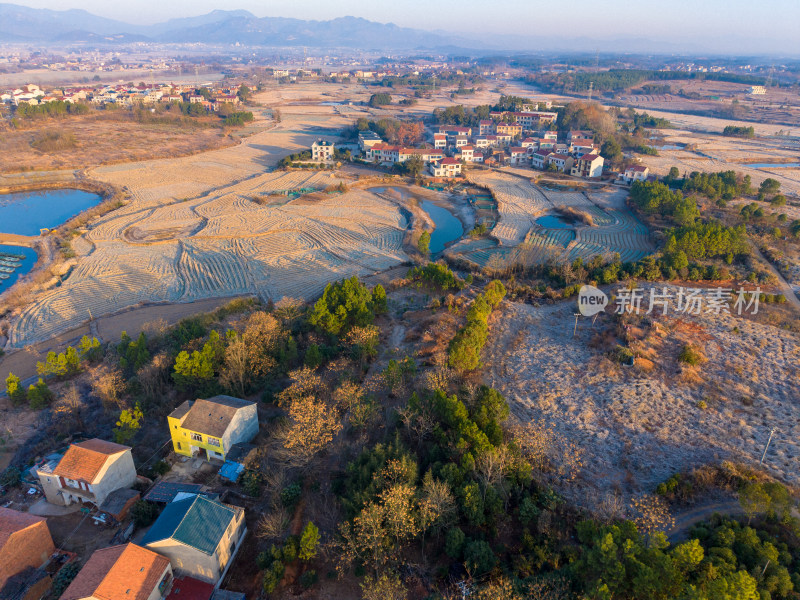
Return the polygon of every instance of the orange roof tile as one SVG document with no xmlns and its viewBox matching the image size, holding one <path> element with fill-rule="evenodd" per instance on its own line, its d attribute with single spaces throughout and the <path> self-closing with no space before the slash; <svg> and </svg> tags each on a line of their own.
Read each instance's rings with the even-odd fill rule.
<svg viewBox="0 0 800 600">
<path fill-rule="evenodd" d="M 12 534 L 45 520 L 45 518 L 17 511 L 0 506 L 0 549 L 4 546 Z"/>
<path fill-rule="evenodd" d="M 93 597 L 99 600 L 146 600 L 160 582 L 160 578 L 169 563 L 168 558 L 131 543 L 98 550 L 93 554 L 59 600 L 75 600 L 87 597 Z"/>
<path fill-rule="evenodd" d="M 162 575 L 169 564 L 169 560 L 163 556 L 134 544 L 128 544 L 111 569 L 94 592 L 94 596 L 100 600 L 146 600 L 159 583 Z"/>
<path fill-rule="evenodd" d="M 98 439 L 92 439 L 83 442 L 70 445 L 65 454 L 53 471 L 54 475 L 76 480 L 82 480 L 92 484 L 109 457 L 131 449 L 129 447 Z"/>
</svg>

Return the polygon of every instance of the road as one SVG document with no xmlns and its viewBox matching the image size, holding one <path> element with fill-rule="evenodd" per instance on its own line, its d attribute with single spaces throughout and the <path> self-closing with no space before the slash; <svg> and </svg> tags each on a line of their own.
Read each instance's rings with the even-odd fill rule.
<svg viewBox="0 0 800 600">
<path fill-rule="evenodd" d="M 757 246 L 749 239 L 750 244 L 754 251 L 768 266 L 771 271 L 776 277 L 778 279 L 779 285 L 782 289 L 787 301 L 794 305 L 800 311 L 800 301 L 791 286 L 778 270 L 774 266 L 763 254 Z"/>
</svg>

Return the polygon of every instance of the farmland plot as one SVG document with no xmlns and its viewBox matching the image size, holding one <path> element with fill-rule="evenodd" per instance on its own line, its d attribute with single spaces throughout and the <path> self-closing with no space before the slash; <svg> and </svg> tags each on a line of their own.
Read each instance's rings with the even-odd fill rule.
<svg viewBox="0 0 800 600">
<path fill-rule="evenodd" d="M 251 294 L 276 301 L 285 296 L 308 300 L 319 294 L 327 283 L 346 277 L 371 275 L 408 260 L 402 248 L 407 223 L 397 206 L 367 191 L 356 190 L 341 194 L 330 194 L 312 202 L 301 199 L 281 205 L 259 204 L 227 189 L 189 201 L 135 210 L 135 201 L 103 218 L 73 242 L 83 256 L 62 285 L 37 297 L 10 326 L 10 346 L 19 347 L 54 336 L 92 319 L 140 304 L 164 302 L 189 302 L 201 299 Z M 269 174 L 247 183 L 262 190 L 272 186 L 296 185 L 321 188 L 331 180 L 329 174 Z"/>
</svg>

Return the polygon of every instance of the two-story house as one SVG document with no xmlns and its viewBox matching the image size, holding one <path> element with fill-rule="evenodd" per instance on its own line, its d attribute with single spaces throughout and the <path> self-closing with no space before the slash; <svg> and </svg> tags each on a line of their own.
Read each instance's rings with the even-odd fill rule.
<svg viewBox="0 0 800 600">
<path fill-rule="evenodd" d="M 59 600 L 161 600 L 169 594 L 173 579 L 172 569 L 169 559 L 143 547 L 130 543 L 96 550 L 89 559 L 61 596 Z"/>
<path fill-rule="evenodd" d="M 48 502 L 58 505 L 69 505 L 76 502 L 92 504 L 99 507 L 111 492 L 119 489 L 132 487 L 136 480 L 136 471 L 130 447 L 95 438 L 82 442 L 71 444 L 59 462 L 51 469 L 48 464 L 37 469 L 37 474 Z"/>
<path fill-rule="evenodd" d="M 334 148 L 334 144 L 328 141 L 318 140 L 313 143 L 311 147 L 312 155 L 312 160 L 319 161 L 328 161 L 333 158 Z"/>
<path fill-rule="evenodd" d="M 167 418 L 174 450 L 178 455 L 193 456 L 204 453 L 207 460 L 215 459 L 224 460 L 234 444 L 249 442 L 259 431 L 256 403 L 224 395 L 219 395 L 208 399 L 199 399 L 195 401 L 186 401 L 175 409 Z"/>
<path fill-rule="evenodd" d="M 584 154 L 576 160 L 571 169 L 571 175 L 586 178 L 591 178 L 600 177 L 603 172 L 604 159 L 601 156 L 593 154 Z"/>
<path fill-rule="evenodd" d="M 145 547 L 168 558 L 175 571 L 187 574 L 198 579 L 216 584 L 222 579 L 247 532 L 243 508 L 229 505 L 198 495 L 169 503 L 141 541 Z"/>
<path fill-rule="evenodd" d="M 436 162 L 432 162 L 430 166 L 430 172 L 435 177 L 453 177 L 460 174 L 462 170 L 462 165 L 460 161 L 451 157 L 446 157 Z"/>
</svg>

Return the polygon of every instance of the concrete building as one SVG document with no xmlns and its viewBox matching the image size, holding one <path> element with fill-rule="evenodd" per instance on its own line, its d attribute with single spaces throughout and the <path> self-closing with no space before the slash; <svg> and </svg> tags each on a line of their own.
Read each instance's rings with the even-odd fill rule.
<svg viewBox="0 0 800 600">
<path fill-rule="evenodd" d="M 624 172 L 620 174 L 619 179 L 622 179 L 626 183 L 630 184 L 636 181 L 646 181 L 650 173 L 648 167 L 643 165 L 634 165 L 626 168 Z"/>
<path fill-rule="evenodd" d="M 235 444 L 248 442 L 257 435 L 259 429 L 256 403 L 224 395 L 220 395 L 207 399 L 199 399 L 195 401 L 186 401 L 174 410 L 167 419 L 175 453 L 187 456 L 195 456 L 204 454 L 207 460 L 216 459 L 224 461 L 226 455 Z"/>
<path fill-rule="evenodd" d="M 593 178 L 600 177 L 603 172 L 604 159 L 601 156 L 593 154 L 585 154 L 578 158 L 573 165 L 570 171 L 571 175 L 586 178 Z"/>
<path fill-rule="evenodd" d="M 334 148 L 334 144 L 328 141 L 318 140 L 313 143 L 311 147 L 312 155 L 312 160 L 317 161 L 328 161 L 333 159 Z"/>
<path fill-rule="evenodd" d="M 4 597 L 3 589 L 10 578 L 30 568 L 38 568 L 48 561 L 55 550 L 54 544 L 45 518 L 3 507 L 0 507 L 0 597 Z"/>
<path fill-rule="evenodd" d="M 495 125 L 494 121 L 490 120 L 481 120 L 479 123 L 479 135 L 483 136 L 484 135 L 495 134 L 495 128 L 494 130 Z"/>
<path fill-rule="evenodd" d="M 515 166 L 523 165 L 528 163 L 529 158 L 529 154 L 527 148 L 521 147 L 511 147 L 509 149 L 510 155 L 509 164 Z"/>
<path fill-rule="evenodd" d="M 358 141 L 359 149 L 364 153 L 377 144 L 382 143 L 382 140 L 378 134 L 370 130 L 358 132 Z"/>
<path fill-rule="evenodd" d="M 76 502 L 92 504 L 98 508 L 106 500 L 107 496 L 116 490 L 130 487 L 136 482 L 136 471 L 129 447 L 95 438 L 71 445 L 52 471 L 49 465 L 44 465 L 36 471 L 48 502 L 58 505 L 69 505 Z"/>
<path fill-rule="evenodd" d="M 462 165 L 460 161 L 451 157 L 447 157 L 435 162 L 432 162 L 430 166 L 430 172 L 435 177 L 453 177 L 460 174 L 462 170 Z"/>
<path fill-rule="evenodd" d="M 61 596 L 59 600 L 161 600 L 169 594 L 173 579 L 173 574 L 169 559 L 145 548 L 130 543 L 122 545 L 99 549 L 95 551 Z"/>
<path fill-rule="evenodd" d="M 547 166 L 554 165 L 559 172 L 569 173 L 571 170 L 574 163 L 574 159 L 570 155 L 556 153 L 552 153 L 547 156 Z"/>
<path fill-rule="evenodd" d="M 531 166 L 538 169 L 545 169 L 547 162 L 547 157 L 551 154 L 550 150 L 540 149 L 532 153 L 531 158 Z"/>
<path fill-rule="evenodd" d="M 434 143 L 434 149 L 440 149 L 444 150 L 447 146 L 447 135 L 443 133 L 436 133 L 433 135 Z"/>
<path fill-rule="evenodd" d="M 226 504 L 197 495 L 168 504 L 142 540 L 143 546 L 168 558 L 174 571 L 218 585 L 241 544 L 247 531 L 245 521 L 244 509 Z"/>
</svg>

